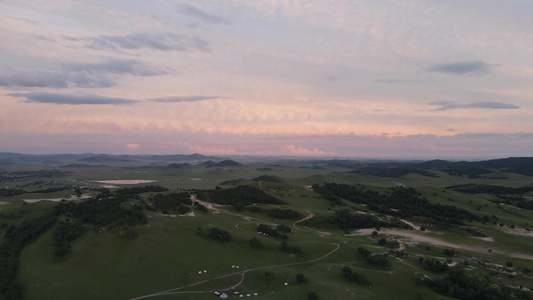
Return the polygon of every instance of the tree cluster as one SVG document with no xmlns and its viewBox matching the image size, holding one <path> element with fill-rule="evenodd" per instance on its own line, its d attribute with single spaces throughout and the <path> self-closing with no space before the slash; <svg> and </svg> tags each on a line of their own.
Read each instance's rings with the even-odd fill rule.
<svg viewBox="0 0 533 300">
<path fill-rule="evenodd" d="M 152 200 L 154 208 L 160 211 L 165 214 L 172 213 L 185 214 L 191 211 L 190 207 L 187 206 L 193 204 L 188 193 L 184 192 L 180 193 L 172 193 L 167 195 L 159 194 L 155 195 Z"/>
<path fill-rule="evenodd" d="M 399 248 L 400 246 L 399 242 L 396 240 L 388 240 L 384 238 L 380 238 L 378 241 L 378 244 L 381 246 L 393 249 Z"/>
<path fill-rule="evenodd" d="M 417 279 L 417 283 L 427 286 L 439 294 L 459 299 L 470 300 L 489 300 L 526 299 L 528 300 L 533 299 L 533 296 L 529 292 L 512 288 L 507 286 L 496 286 L 489 281 L 485 280 L 482 281 L 468 276 L 461 270 L 451 269 L 443 279 L 420 278 Z"/>
<path fill-rule="evenodd" d="M 424 259 L 423 257 L 419 257 L 419 262 L 423 265 L 424 269 L 428 270 L 434 273 L 445 273 L 449 271 L 450 267 L 444 262 L 440 262 L 439 260 L 433 259 Z"/>
<path fill-rule="evenodd" d="M 231 237 L 228 231 L 220 229 L 215 227 L 212 227 L 207 230 L 207 237 L 210 239 L 215 240 L 221 242 L 227 242 L 231 240 Z"/>
<path fill-rule="evenodd" d="M 385 222 L 378 219 L 378 218 L 371 215 L 354 213 L 347 209 L 337 209 L 331 223 L 335 224 L 347 231 L 354 228 L 369 228 L 387 226 L 404 227 L 407 225 L 403 223 L 394 224 L 389 222 Z"/>
<path fill-rule="evenodd" d="M 297 245 L 296 246 L 292 246 L 288 245 L 287 240 L 282 240 L 281 243 L 281 250 L 284 252 L 291 254 L 300 255 L 300 256 L 304 254 L 304 253 L 301 248 Z"/>
<path fill-rule="evenodd" d="M 61 202 L 60 204 L 55 207 L 55 213 L 59 215 L 67 215 L 80 221 L 84 224 L 88 224 L 96 227 L 113 228 L 121 226 L 133 226 L 137 224 L 147 224 L 148 220 L 144 214 L 140 205 L 122 205 L 127 199 L 127 198 L 115 196 L 115 197 L 100 199 L 92 199 L 79 203 L 70 202 L 66 203 Z"/>
<path fill-rule="evenodd" d="M 369 281 L 366 278 L 364 274 L 360 274 L 352 271 L 352 269 L 348 266 L 344 266 L 342 269 L 343 275 L 346 280 L 357 283 L 361 284 L 365 284 Z"/>
<path fill-rule="evenodd" d="M 279 224 L 276 226 L 276 230 L 279 232 L 284 233 L 291 233 L 292 231 L 292 229 L 288 226 L 283 224 Z"/>
<path fill-rule="evenodd" d="M 70 250 L 71 243 L 85 232 L 85 228 L 83 226 L 80 222 L 60 222 L 54 233 L 54 257 L 58 260 L 62 259 L 67 255 Z"/>
<path fill-rule="evenodd" d="M 196 207 L 196 209 L 202 212 L 207 212 L 208 210 L 206 206 L 196 201 L 193 204 L 194 207 Z"/>
<path fill-rule="evenodd" d="M 375 266 L 379 268 L 390 269 L 391 265 L 390 262 L 386 256 L 381 254 L 375 254 L 370 251 L 367 249 L 362 247 L 358 247 L 358 255 L 367 263 L 371 265 Z"/>
<path fill-rule="evenodd" d="M 287 209 L 274 208 L 268 211 L 268 216 L 275 218 L 282 219 L 297 219 L 301 217 L 301 214 L 295 210 Z"/>
<path fill-rule="evenodd" d="M 255 237 L 254 237 L 249 241 L 250 245 L 252 248 L 261 249 L 264 247 L 260 240 Z"/>
<path fill-rule="evenodd" d="M 287 240 L 288 238 L 287 234 L 280 233 L 278 230 L 273 228 L 268 225 L 264 224 L 258 224 L 257 231 L 274 237 L 284 239 L 282 240 Z"/>
<path fill-rule="evenodd" d="M 199 199 L 205 200 L 214 203 L 233 206 L 236 209 L 241 209 L 246 206 L 256 203 L 267 204 L 283 204 L 283 202 L 259 189 L 248 185 L 240 185 L 235 187 L 226 189 L 212 190 L 207 191 L 204 193 L 198 193 Z"/>
<path fill-rule="evenodd" d="M 323 185 L 314 184 L 312 189 L 329 200 L 336 198 L 341 198 L 359 204 L 366 204 L 369 209 L 383 214 L 405 218 L 419 216 L 433 219 L 440 222 L 444 222 L 454 224 L 462 224 L 462 220 L 475 220 L 479 221 L 480 217 L 466 210 L 450 205 L 432 204 L 425 198 L 414 188 L 394 187 L 381 194 L 377 192 L 366 190 L 361 187 L 345 184 L 327 183 Z"/>
<path fill-rule="evenodd" d="M 132 197 L 139 194 L 143 193 L 154 192 L 163 192 L 168 191 L 168 189 L 160 186 L 156 186 L 152 185 L 148 186 L 149 185 L 142 187 L 127 187 L 119 189 L 115 191 L 115 195 L 117 196 L 121 196 Z"/>
<path fill-rule="evenodd" d="M 0 294 L 4 295 L 5 299 L 22 299 L 22 286 L 14 280 L 17 275 L 19 264 L 19 257 L 22 250 L 25 246 L 38 237 L 56 223 L 57 217 L 54 213 L 49 213 L 45 215 L 25 222 L 18 227 L 11 225 L 4 234 L 4 241 L 0 246 Z"/>
</svg>

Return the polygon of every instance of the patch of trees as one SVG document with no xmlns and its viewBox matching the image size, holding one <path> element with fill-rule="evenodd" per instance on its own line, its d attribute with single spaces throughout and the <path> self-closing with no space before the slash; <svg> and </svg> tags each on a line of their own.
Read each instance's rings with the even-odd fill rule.
<svg viewBox="0 0 533 300">
<path fill-rule="evenodd" d="M 373 253 L 367 249 L 362 247 L 358 247 L 358 254 L 360 258 L 364 259 L 365 262 L 371 265 L 375 266 L 379 268 L 390 269 L 391 265 L 390 262 L 386 256 L 381 254 L 377 254 Z"/>
<path fill-rule="evenodd" d="M 214 164 L 214 166 L 221 167 L 229 167 L 240 166 L 241 164 L 235 161 L 231 160 L 224 160 Z"/>
<path fill-rule="evenodd" d="M 295 210 L 275 208 L 268 211 L 268 216 L 275 218 L 282 219 L 296 219 L 301 217 L 301 214 Z"/>
<path fill-rule="evenodd" d="M 283 224 L 279 224 L 276 226 L 276 230 L 282 233 L 291 233 L 292 231 L 292 229 L 290 227 Z"/>
<path fill-rule="evenodd" d="M 225 230 L 214 227 L 212 227 L 207 230 L 207 237 L 210 239 L 215 240 L 221 242 L 226 242 L 231 241 L 231 237 L 229 232 Z"/>
<path fill-rule="evenodd" d="M 491 194 L 496 196 L 499 200 L 492 201 L 498 203 L 504 203 L 509 205 L 513 205 L 520 208 L 529 210 L 533 210 L 533 201 L 524 198 L 524 194 L 528 193 L 533 191 L 533 185 L 526 186 L 518 188 L 509 187 L 505 186 L 489 185 L 477 184 L 465 184 L 463 185 L 457 185 L 448 187 L 448 188 L 461 192 L 473 194 Z"/>
<path fill-rule="evenodd" d="M 114 195 L 119 196 L 132 197 L 139 194 L 143 193 L 152 192 L 163 192 L 168 191 L 168 189 L 160 186 L 156 186 L 152 185 L 148 186 L 149 185 L 142 187 L 127 187 L 116 190 Z"/>
<path fill-rule="evenodd" d="M 18 227 L 11 225 L 4 234 L 4 241 L 0 246 L 0 293 L 6 299 L 21 299 L 23 288 L 15 279 L 17 275 L 19 264 L 19 257 L 22 250 L 25 246 L 37 238 L 55 224 L 57 219 L 56 215 L 52 213 L 48 213 L 43 216 L 25 222 Z"/>
<path fill-rule="evenodd" d="M 384 238 L 380 238 L 378 241 L 378 244 L 381 246 L 393 249 L 399 248 L 400 246 L 399 242 L 396 240 L 388 240 Z"/>
<path fill-rule="evenodd" d="M 203 193 L 198 193 L 197 195 L 200 199 L 219 204 L 232 206 L 236 209 L 241 209 L 246 206 L 256 203 L 267 204 L 283 204 L 283 202 L 259 189 L 248 185 L 241 185 L 231 188 L 215 190 L 210 190 Z"/>
<path fill-rule="evenodd" d="M 246 180 L 241 178 L 239 179 L 234 179 L 221 182 L 219 185 L 226 186 L 236 186 L 245 183 L 246 181 Z"/>
<path fill-rule="evenodd" d="M 434 273 L 445 273 L 449 271 L 450 267 L 444 262 L 440 262 L 439 260 L 433 259 L 424 259 L 423 257 L 419 257 L 418 260 L 420 264 L 422 264 L 425 270 L 428 270 Z"/>
<path fill-rule="evenodd" d="M 495 169 L 500 169 L 506 172 L 516 173 L 528 176 L 533 176 L 533 158 L 507 158 L 505 159 L 499 159 L 475 162 L 452 162 L 441 160 L 436 160 L 419 163 L 398 163 L 394 162 L 388 163 L 377 163 L 369 164 L 365 167 L 355 166 L 360 168 L 350 172 L 385 177 L 398 177 L 410 173 L 418 173 L 425 176 L 434 176 L 434 173 L 427 170 L 436 169 L 454 176 L 466 176 L 470 178 L 483 178 L 483 175 L 493 173 Z"/>
<path fill-rule="evenodd" d="M 341 198 L 359 204 L 366 204 L 369 209 L 379 213 L 405 218 L 414 217 L 424 217 L 433 219 L 440 222 L 451 224 L 462 224 L 462 220 L 474 220 L 479 221 L 480 217 L 466 210 L 450 205 L 432 204 L 425 198 L 421 196 L 420 192 L 413 188 L 396 187 L 389 189 L 383 194 L 373 191 L 366 190 L 361 186 L 358 187 L 346 184 L 327 183 L 323 185 L 313 185 L 313 190 L 322 195 L 329 200 L 336 198 Z"/>
<path fill-rule="evenodd" d="M 65 176 L 71 173 L 53 169 L 48 170 L 28 171 L 18 171 L 4 172 L 1 177 L 0 180 L 16 180 L 24 179 L 47 178 L 55 178 Z"/>
<path fill-rule="evenodd" d="M 395 223 L 385 222 L 380 220 L 376 217 L 371 215 L 355 213 L 347 209 L 340 209 L 335 211 L 335 215 L 330 222 L 337 225 L 346 231 L 356 228 L 369 228 L 386 226 L 397 227 L 407 227 L 408 225 L 402 222 L 400 223 Z"/>
<path fill-rule="evenodd" d="M 121 226 L 134 226 L 137 224 L 147 224 L 148 221 L 142 210 L 142 206 L 138 205 L 124 205 L 122 204 L 128 200 L 125 198 L 116 196 L 114 197 L 99 199 L 90 199 L 86 201 L 78 203 L 71 202 L 65 203 L 62 202 L 55 207 L 55 213 L 59 215 L 66 215 L 67 217 L 71 217 L 80 221 L 84 224 L 89 224 L 95 227 L 113 228 Z"/>
<path fill-rule="evenodd" d="M 202 204 L 196 201 L 193 204 L 194 207 L 196 207 L 196 209 L 200 211 L 205 213 L 206 212 L 208 211 L 208 208 Z"/>
<path fill-rule="evenodd" d="M 342 269 L 343 275 L 345 279 L 351 282 L 353 282 L 361 284 L 366 284 L 368 281 L 365 276 L 364 274 L 357 273 L 352 271 L 352 269 L 348 266 L 344 266 Z"/>
<path fill-rule="evenodd" d="M 533 186 L 528 186 L 517 188 L 510 187 L 504 186 L 493 185 L 475 184 L 471 183 L 471 184 L 456 185 L 448 187 L 447 188 L 455 190 L 460 192 L 472 194 L 478 194 L 482 193 L 500 195 L 517 194 L 521 194 L 533 191 Z"/>
<path fill-rule="evenodd" d="M 18 189 L 5 188 L 7 189 L 0 189 L 0 196 L 7 197 L 9 197 L 17 195 L 18 195 L 26 193 L 22 190 Z"/>
<path fill-rule="evenodd" d="M 80 222 L 70 222 L 61 222 L 56 229 L 54 235 L 54 256 L 56 260 L 60 260 L 68 254 L 70 250 L 71 243 L 85 232 L 85 228 L 83 226 Z"/>
<path fill-rule="evenodd" d="M 458 253 L 453 249 L 444 249 L 443 252 L 444 255 L 447 256 L 453 257 Z"/>
<path fill-rule="evenodd" d="M 252 248 L 261 249 L 264 247 L 260 240 L 255 237 L 254 237 L 249 241 L 250 245 Z"/>
<path fill-rule="evenodd" d="M 439 294 L 459 299 L 470 300 L 503 299 L 533 299 L 533 297 L 530 292 L 512 288 L 505 285 L 496 286 L 488 280 L 481 280 L 467 276 L 462 270 L 453 269 L 448 272 L 446 276 L 441 279 L 421 278 L 417 278 L 417 283 L 427 286 Z"/>
<path fill-rule="evenodd" d="M 175 212 L 179 214 L 184 214 L 190 212 L 190 208 L 185 205 L 191 205 L 193 204 L 188 193 L 183 192 L 181 193 L 172 193 L 167 195 L 159 194 L 155 195 L 153 199 L 153 204 L 154 208 L 166 214 L 170 212 Z"/>
<path fill-rule="evenodd" d="M 395 250 L 391 249 L 390 251 L 389 249 L 389 255 L 391 255 L 395 257 L 402 258 L 407 257 L 409 253 L 403 250 Z"/>
<path fill-rule="evenodd" d="M 260 181 L 269 182 L 280 183 L 284 181 L 280 178 L 281 177 L 271 175 L 263 175 L 253 178 L 254 181 Z"/>
<path fill-rule="evenodd" d="M 281 241 L 281 250 L 284 252 L 291 254 L 300 255 L 300 256 L 304 254 L 302 249 L 297 245 L 296 246 L 292 246 L 288 245 L 287 239 L 286 241 L 285 239 Z"/>
<path fill-rule="evenodd" d="M 432 172 L 422 169 L 414 167 L 394 167 L 390 168 L 370 167 L 359 168 L 347 173 L 354 173 L 373 176 L 397 178 L 411 173 L 419 174 L 428 177 L 438 178 L 439 176 Z"/>
<path fill-rule="evenodd" d="M 79 203 L 70 202 L 66 203 L 62 202 L 57 205 L 54 209 L 54 214 L 58 216 L 63 215 L 67 217 L 67 221 L 59 224 L 54 234 L 54 256 L 57 260 L 61 260 L 69 253 L 70 249 L 71 243 L 82 235 L 86 230 L 91 228 L 98 229 L 102 228 L 107 229 L 112 229 L 116 228 L 120 229 L 120 236 L 126 238 L 134 238 L 137 234 L 135 227 L 138 224 L 147 224 L 148 221 L 143 212 L 143 207 L 140 205 L 129 205 L 125 196 L 115 196 L 115 197 L 92 199 Z"/>
<path fill-rule="evenodd" d="M 305 281 L 305 277 L 303 273 L 297 273 L 296 276 L 296 281 L 299 283 L 304 283 Z"/>
<path fill-rule="evenodd" d="M 277 228 L 275 229 L 265 224 L 258 224 L 257 231 L 261 233 L 263 233 L 269 236 L 274 236 L 272 237 L 280 238 L 284 240 L 287 240 L 288 238 L 287 234 L 284 234 L 278 231 Z"/>
</svg>

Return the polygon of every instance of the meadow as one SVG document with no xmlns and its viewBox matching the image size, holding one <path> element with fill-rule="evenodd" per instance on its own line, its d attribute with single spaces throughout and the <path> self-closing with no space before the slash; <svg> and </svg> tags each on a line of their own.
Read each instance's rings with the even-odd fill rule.
<svg viewBox="0 0 533 300">
<path fill-rule="evenodd" d="M 23 286 L 22 299 L 215 299 L 214 290 L 227 293 L 230 299 L 250 296 L 255 299 L 343 299 L 455 299 L 454 295 L 440 293 L 420 281 L 425 278 L 440 279 L 449 275 L 433 271 L 420 260 L 438 261 L 481 282 L 490 282 L 489 287 L 506 287 L 530 297 L 533 286 L 533 236 L 529 230 L 533 211 L 499 203 L 493 194 L 467 194 L 446 187 L 468 183 L 521 187 L 531 185 L 533 177 L 498 170 L 493 179 L 479 179 L 452 175 L 437 169 L 432 170 L 440 177 L 429 177 L 411 173 L 395 178 L 349 173 L 350 168 L 324 163 L 281 161 L 273 163 L 249 163 L 218 166 L 201 162 L 174 166 L 164 163 L 154 165 L 147 162 L 118 163 L 94 167 L 61 167 L 33 162 L 12 166 L 4 172 L 3 186 L 26 191 L 22 194 L 0 197 L 0 232 L 3 236 L 10 226 L 21 226 L 24 222 L 53 211 L 58 202 L 49 201 L 27 202 L 28 199 L 75 198 L 61 202 L 81 203 L 88 200 L 76 197 L 72 188 L 77 187 L 87 196 L 96 197 L 109 180 L 149 180 L 154 182 L 134 184 L 113 183 L 110 192 L 126 187 L 156 185 L 169 189 L 159 194 L 168 195 L 179 192 L 194 194 L 204 190 L 227 190 L 239 185 L 248 185 L 280 200 L 282 204 L 255 203 L 242 209 L 197 200 L 209 209 L 203 211 L 191 204 L 191 212 L 183 215 L 143 209 L 148 223 L 135 225 L 135 237 L 124 238 L 120 228 L 90 228 L 73 241 L 68 255 L 59 261 L 54 255 L 54 233 L 59 223 L 34 239 L 21 250 L 16 280 Z M 310 187 L 326 182 L 354 185 L 385 194 L 400 184 L 414 188 L 432 204 L 449 205 L 489 218 L 489 222 L 470 220 L 456 226 L 420 217 L 405 218 L 386 217 L 415 225 L 413 229 L 389 228 L 341 228 L 332 221 L 337 209 L 349 209 L 352 213 L 386 219 L 384 215 L 371 210 L 365 205 L 341 199 L 343 205 L 334 205 Z M 258 233 L 258 224 L 265 224 L 275 228 L 279 223 L 292 229 L 286 243 L 291 247 L 298 246 L 304 254 L 296 254 L 282 251 L 282 238 Z M 59 170 L 64 173 L 57 177 L 19 176 L 15 180 L 10 177 L 18 166 L 21 172 L 48 169 Z M 387 259 L 391 265 L 385 268 L 374 265 L 357 254 L 360 247 Z M 141 206 L 152 201 L 156 192 L 145 192 L 129 198 L 121 206 Z M 298 211 L 302 217 L 294 219 L 278 219 L 266 213 L 274 208 Z M 231 241 L 222 242 L 208 238 L 210 227 L 228 231 Z M 364 282 L 351 282 L 342 275 L 345 266 L 367 278 Z M 30 193 L 52 187 L 73 187 L 51 193 Z M 262 248 L 252 248 L 249 241 L 254 238 L 260 241 Z M 399 243 L 395 248 L 380 243 L 380 239 Z M 302 274 L 305 279 L 300 283 L 296 274 Z M 67 222 L 68 216 L 59 216 L 60 221 Z M 445 255 L 445 250 L 452 250 L 454 256 Z M 407 254 L 396 255 L 393 251 L 402 251 Z M 253 180 L 260 176 L 267 181 Z"/>
</svg>

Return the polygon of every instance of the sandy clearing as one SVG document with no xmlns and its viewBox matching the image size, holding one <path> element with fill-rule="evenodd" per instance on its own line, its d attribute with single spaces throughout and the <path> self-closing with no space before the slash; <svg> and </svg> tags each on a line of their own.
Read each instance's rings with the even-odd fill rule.
<svg viewBox="0 0 533 300">
<path fill-rule="evenodd" d="M 533 232 L 531 231 L 529 231 L 524 228 L 505 228 L 501 230 L 503 231 L 503 232 L 515 235 L 518 235 L 526 237 L 533 237 Z"/>
<path fill-rule="evenodd" d="M 471 237 L 473 238 L 489 242 L 494 242 L 494 238 L 492 237 Z"/>
<path fill-rule="evenodd" d="M 427 236 L 412 232 L 392 229 L 382 229 L 381 233 L 406 237 L 416 242 L 422 243 L 426 243 L 432 245 L 451 248 L 481 253 L 488 253 L 488 248 L 478 246 L 474 246 L 461 244 L 457 244 L 449 242 L 444 241 L 436 238 Z M 494 254 L 497 253 L 507 255 L 513 257 L 526 259 L 533 260 L 533 255 L 530 255 L 518 253 L 513 253 L 505 252 L 497 250 L 493 250 L 490 252 Z"/>
</svg>

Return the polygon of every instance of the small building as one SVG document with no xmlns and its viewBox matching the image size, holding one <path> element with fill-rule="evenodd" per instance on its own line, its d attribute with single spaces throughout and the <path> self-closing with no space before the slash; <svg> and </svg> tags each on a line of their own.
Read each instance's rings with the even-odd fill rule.
<svg viewBox="0 0 533 300">
<path fill-rule="evenodd" d="M 220 296 L 220 299 L 228 299 L 228 295 L 224 293 L 223 292 Z"/>
<path fill-rule="evenodd" d="M 219 296 L 222 294 L 217 290 L 216 290 L 212 292 L 215 294 L 213 295 Z"/>
</svg>

